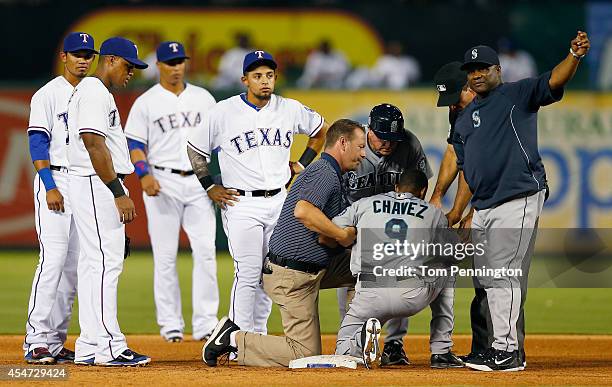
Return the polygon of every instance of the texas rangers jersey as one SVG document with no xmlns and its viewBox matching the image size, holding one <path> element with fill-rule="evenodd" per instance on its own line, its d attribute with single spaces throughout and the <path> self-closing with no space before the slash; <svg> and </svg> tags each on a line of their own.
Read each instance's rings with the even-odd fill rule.
<svg viewBox="0 0 612 387">
<path fill-rule="evenodd" d="M 97 77 L 86 77 L 75 88 L 68 105 L 68 123 L 69 137 L 68 156 L 70 173 L 81 176 L 87 176 L 96 174 L 91 162 L 89 154 L 81 138 L 81 133 L 92 133 L 103 136 L 112 158 L 113 166 L 116 173 L 121 174 L 131 174 L 134 170 L 130 160 L 126 138 L 121 125 L 119 113 L 113 96 L 102 82 Z"/>
<path fill-rule="evenodd" d="M 204 121 L 201 130 L 191 131 L 188 144 L 193 150 L 207 157 L 214 149 L 219 149 L 219 163 L 224 186 L 244 190 L 271 190 L 283 187 L 290 178 L 289 162 L 290 150 L 294 134 L 305 134 L 311 137 L 317 134 L 323 125 L 323 117 L 295 100 L 273 95 L 267 105 L 260 109 L 249 103 L 244 94 L 218 102 Z"/>
<path fill-rule="evenodd" d="M 49 151 L 50 163 L 57 166 L 68 166 L 67 152 L 68 132 L 67 109 L 69 100 L 74 88 L 63 76 L 59 76 L 50 81 L 35 93 L 31 100 L 31 106 L 28 133 L 34 131 L 38 131 L 46 133 L 50 139 L 50 147 Z"/>
<path fill-rule="evenodd" d="M 370 148 L 369 143 L 366 146 L 366 157 L 360 164 L 357 170 L 348 172 L 344 176 L 344 180 L 347 198 L 350 204 L 362 198 L 385 192 L 393 191 L 401 173 L 405 170 L 415 168 L 421 170 L 429 178 L 433 175 L 427 159 L 420 143 L 416 136 L 410 132 L 407 132 L 407 139 L 399 143 L 394 152 L 388 156 L 379 156 Z"/>
<path fill-rule="evenodd" d="M 187 171 L 192 169 L 186 150 L 188 133 L 200 127 L 209 110 L 216 102 L 214 98 L 209 92 L 202 88 L 188 84 L 178 96 L 160 85 L 156 84 L 136 99 L 129 113 L 125 129 L 125 134 L 128 138 L 136 140 L 147 145 L 147 157 L 150 164 L 163 167 Z"/>
<path fill-rule="evenodd" d="M 371 243 L 382 242 L 393 243 L 396 239 L 402 242 L 406 241 L 415 245 L 433 241 L 437 238 L 436 229 L 446 229 L 448 223 L 446 217 L 441 210 L 409 193 L 388 192 L 383 194 L 379 194 L 358 200 L 333 219 L 334 223 L 341 227 L 356 226 L 358 238 L 352 248 L 350 267 L 352 273 L 356 275 L 361 271 L 361 255 L 364 247 L 368 252 L 372 250 Z M 389 268 L 397 266 L 391 263 L 380 260 L 380 264 Z M 368 229 L 372 230 L 371 235 L 363 231 Z M 394 259 L 405 259 L 405 257 L 397 257 Z M 384 238 L 378 238 L 381 233 Z"/>
</svg>

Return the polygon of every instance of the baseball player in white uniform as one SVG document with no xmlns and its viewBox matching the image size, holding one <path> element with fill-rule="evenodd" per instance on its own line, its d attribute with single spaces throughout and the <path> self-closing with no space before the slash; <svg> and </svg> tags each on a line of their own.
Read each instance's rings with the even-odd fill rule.
<svg viewBox="0 0 612 387">
<path fill-rule="evenodd" d="M 269 53 L 262 51 L 252 51 L 244 57 L 242 82 L 247 88 L 247 92 L 219 102 L 204 119 L 201 129 L 190 133 L 187 150 L 195 173 L 211 199 L 222 207 L 223 225 L 228 238 L 229 248 L 234 260 L 234 280 L 231 292 L 229 317 L 245 331 L 267 334 L 267 321 L 271 308 L 271 301 L 264 291 L 261 282 L 263 260 L 268 251 L 268 242 L 278 218 L 286 195 L 285 187 L 293 173 L 299 172 L 312 161 L 323 146 L 328 126 L 322 116 L 297 101 L 273 94 L 276 77 L 276 63 Z M 307 147 L 299 162 L 289 165 L 290 150 L 294 135 L 299 133 L 311 136 Z M 213 150 L 219 150 L 219 161 L 223 186 L 214 184 L 208 171 L 207 160 Z"/>
<path fill-rule="evenodd" d="M 34 276 L 28 308 L 26 331 L 23 347 L 26 361 L 32 364 L 45 364 L 70 362 L 74 360 L 74 352 L 63 347 L 66 337 L 77 287 L 77 265 L 79 250 L 78 237 L 68 196 L 68 164 L 66 150 L 67 126 L 67 104 L 74 88 L 87 74 L 96 53 L 92 36 L 82 32 L 73 32 L 65 38 L 60 56 L 64 66 L 64 72 L 37 91 L 32 98 L 28 133 L 31 157 L 38 172 L 34 179 L 35 224 L 40 246 L 39 262 Z"/>
<path fill-rule="evenodd" d="M 132 221 L 136 215 L 133 202 L 127 195 L 122 179 L 134 170 L 130 161 L 126 138 L 123 132 L 118 111 L 113 96 L 108 89 L 124 87 L 133 74 L 134 68 L 146 68 L 146 64 L 138 59 L 136 45 L 127 39 L 114 37 L 103 42 L 100 48 L 100 57 L 95 75 L 82 80 L 74 90 L 68 105 L 68 122 L 69 138 L 68 153 L 70 182 L 69 193 L 81 248 L 78 267 L 79 318 L 81 333 L 76 343 L 75 363 L 111 366 L 127 366 L 144 365 L 150 362 L 150 358 L 130 350 L 120 329 L 117 317 L 117 287 L 126 251 L 125 224 Z"/>
<path fill-rule="evenodd" d="M 192 323 L 194 340 L 201 340 L 209 336 L 218 321 L 217 316 L 219 300 L 216 272 L 215 249 L 216 218 L 213 204 L 201 187 L 193 171 L 186 152 L 188 134 L 200 126 L 211 108 L 216 102 L 212 95 L 204 89 L 184 82 L 187 57 L 182 43 L 174 41 L 162 42 L 157 49 L 157 65 L 160 75 L 160 82 L 148 90 L 136 100 L 129 114 L 125 130 L 132 159 L 142 187 L 154 260 L 154 291 L 157 319 L 161 335 L 169 342 L 180 342 L 183 338 L 184 323 L 176 264 L 180 227 L 184 229 L 189 239 L 194 259 L 192 289 L 193 313 Z"/>
</svg>

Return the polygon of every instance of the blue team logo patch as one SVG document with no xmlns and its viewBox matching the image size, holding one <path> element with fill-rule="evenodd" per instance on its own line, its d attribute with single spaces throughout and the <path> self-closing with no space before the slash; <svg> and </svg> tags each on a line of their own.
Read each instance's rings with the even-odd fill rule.
<svg viewBox="0 0 612 387">
<path fill-rule="evenodd" d="M 472 114 L 473 127 L 476 128 L 478 128 L 481 124 L 481 120 L 479 114 L 479 110 L 475 110 Z"/>
</svg>

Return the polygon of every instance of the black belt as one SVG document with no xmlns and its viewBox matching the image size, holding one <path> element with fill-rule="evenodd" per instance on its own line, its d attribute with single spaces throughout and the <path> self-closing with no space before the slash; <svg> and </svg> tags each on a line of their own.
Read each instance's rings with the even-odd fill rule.
<svg viewBox="0 0 612 387">
<path fill-rule="evenodd" d="M 269 198 L 274 196 L 280 192 L 281 192 L 281 188 L 277 188 L 279 189 L 267 190 L 263 190 L 245 191 L 240 189 L 236 189 L 237 192 L 242 196 L 263 197 Z M 249 194 L 251 195 L 247 195 L 247 193 Z"/>
<path fill-rule="evenodd" d="M 181 176 L 190 176 L 194 174 L 194 172 L 193 170 L 189 171 L 185 171 L 176 169 L 162 167 L 154 165 L 153 168 L 160 170 L 169 171 L 172 173 L 177 174 Z"/>
<path fill-rule="evenodd" d="M 293 259 L 284 258 L 268 252 L 267 256 L 270 262 L 279 266 L 295 270 L 312 274 L 316 274 L 324 268 L 324 267 L 316 264 L 304 262 Z"/>
<path fill-rule="evenodd" d="M 54 165 L 50 165 L 49 169 L 56 171 L 68 171 L 68 168 L 66 167 Z"/>
</svg>

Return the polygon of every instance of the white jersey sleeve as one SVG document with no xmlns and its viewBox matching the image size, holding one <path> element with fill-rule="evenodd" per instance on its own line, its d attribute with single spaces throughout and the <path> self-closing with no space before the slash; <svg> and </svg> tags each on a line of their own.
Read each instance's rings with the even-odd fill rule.
<svg viewBox="0 0 612 387">
<path fill-rule="evenodd" d="M 342 228 L 352 226 L 356 226 L 358 222 L 358 215 L 357 217 L 358 212 L 359 200 L 350 206 L 344 209 L 345 210 L 331 220 L 333 223 Z"/>
<path fill-rule="evenodd" d="M 44 88 L 35 93 L 31 100 L 29 121 L 28 128 L 28 132 L 35 131 L 45 132 L 50 139 L 51 137 L 51 132 L 54 123 L 53 108 L 52 102 Z"/>
<path fill-rule="evenodd" d="M 310 137 L 315 136 L 322 127 L 324 122 L 323 117 L 315 111 L 295 100 L 291 100 L 294 111 L 294 133 L 299 134 L 304 134 Z"/>
<path fill-rule="evenodd" d="M 215 117 L 219 109 L 212 108 L 209 113 L 203 118 L 202 123 L 198 128 L 190 132 L 188 139 L 188 145 L 191 149 L 204 156 L 210 161 L 211 152 L 218 146 L 217 131 L 217 126 Z"/>
<path fill-rule="evenodd" d="M 86 133 L 93 133 L 107 137 L 109 127 L 108 122 L 114 118 L 107 116 L 111 110 L 109 104 L 109 95 L 103 88 L 89 87 L 86 93 L 82 93 L 80 97 L 76 120 L 76 128 L 79 134 Z"/>
<path fill-rule="evenodd" d="M 125 133 L 126 137 L 147 144 L 148 142 L 149 120 L 145 102 L 142 97 L 138 97 L 129 112 L 125 128 Z"/>
</svg>

